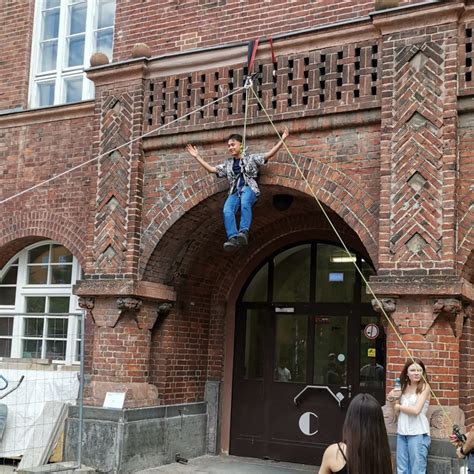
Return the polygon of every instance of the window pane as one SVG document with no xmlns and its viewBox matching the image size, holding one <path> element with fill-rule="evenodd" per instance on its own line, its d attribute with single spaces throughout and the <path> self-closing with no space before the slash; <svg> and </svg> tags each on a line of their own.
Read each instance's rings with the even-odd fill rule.
<svg viewBox="0 0 474 474">
<path fill-rule="evenodd" d="M 367 262 L 363 261 L 362 262 L 362 272 L 366 280 L 369 281 L 370 276 L 375 275 L 375 271 L 372 268 Z M 367 287 L 364 281 L 362 279 L 361 284 L 361 301 L 365 303 L 370 303 L 370 302 L 373 298 L 372 294 L 367 294 L 366 289 Z"/>
<path fill-rule="evenodd" d="M 82 87 L 83 77 L 76 77 L 74 78 L 65 80 L 65 98 L 66 103 L 78 102 L 82 100 Z"/>
<path fill-rule="evenodd" d="M 72 37 L 68 39 L 68 54 L 67 67 L 79 66 L 84 64 L 84 53 L 85 35 L 80 35 L 78 36 Z"/>
<path fill-rule="evenodd" d="M 57 265 L 52 266 L 51 279 L 51 284 L 70 284 L 72 275 L 72 265 Z"/>
<path fill-rule="evenodd" d="M 26 313 L 44 313 L 45 311 L 45 302 L 46 298 L 44 297 L 39 296 L 37 297 L 27 297 L 26 300 Z"/>
<path fill-rule="evenodd" d="M 287 250 L 276 256 L 274 260 L 274 276 L 273 301 L 290 302 L 305 302 L 309 301 L 310 274 L 310 244 L 305 244 Z"/>
<path fill-rule="evenodd" d="M 114 25 L 115 9 L 115 0 L 99 0 L 97 28 L 102 28 Z"/>
<path fill-rule="evenodd" d="M 43 11 L 43 29 L 42 40 L 52 39 L 58 37 L 59 27 L 59 23 L 60 9 L 52 9 L 54 10 Z"/>
<path fill-rule="evenodd" d="M 346 303 L 353 302 L 354 298 L 355 274 L 355 269 L 353 261 L 355 261 L 355 255 L 348 256 L 344 250 L 336 246 L 324 244 L 318 244 L 317 257 L 316 301 L 317 302 Z"/>
<path fill-rule="evenodd" d="M 49 313 L 69 313 L 69 303 L 70 299 L 67 295 L 67 297 L 50 297 L 49 300 Z"/>
<path fill-rule="evenodd" d="M 274 380 L 284 382 L 306 382 L 306 367 L 307 363 L 306 359 L 307 339 L 307 328 L 308 324 L 306 315 L 288 315 L 276 315 L 275 354 Z"/>
<path fill-rule="evenodd" d="M 38 106 L 42 107 L 52 105 L 54 104 L 55 88 L 55 82 L 47 82 L 45 83 L 38 83 Z"/>
<path fill-rule="evenodd" d="M 68 320 L 65 318 L 48 318 L 47 323 L 47 337 L 56 338 L 66 338 L 67 336 Z"/>
<path fill-rule="evenodd" d="M 43 337 L 44 318 L 24 318 L 24 336 Z"/>
<path fill-rule="evenodd" d="M 15 304 L 16 292 L 16 288 L 14 287 L 0 287 L 0 305 L 5 305 L 12 306 Z"/>
<path fill-rule="evenodd" d="M 60 0 L 45 0 L 45 8 L 49 8 L 56 7 L 60 5 Z"/>
<path fill-rule="evenodd" d="M 86 26 L 86 20 L 87 6 L 84 2 L 74 4 L 70 8 L 70 16 L 69 33 L 67 33 L 71 35 L 73 34 L 85 32 Z"/>
<path fill-rule="evenodd" d="M 40 71 L 38 72 L 43 72 L 57 69 L 56 68 L 57 54 L 57 41 L 49 41 L 51 42 L 42 43 L 40 47 Z"/>
<path fill-rule="evenodd" d="M 64 360 L 66 352 L 66 341 L 48 340 L 46 343 L 46 358 L 54 360 Z"/>
<path fill-rule="evenodd" d="M 42 345 L 42 341 L 40 340 L 24 340 L 23 343 L 23 357 L 26 358 L 41 358 Z"/>
<path fill-rule="evenodd" d="M 48 266 L 42 266 L 28 266 L 28 271 L 27 284 L 46 284 L 47 282 Z"/>
<path fill-rule="evenodd" d="M 347 345 L 347 317 L 316 316 L 315 321 L 314 360 L 314 369 L 313 380 L 315 384 L 328 385 L 346 385 Z"/>
<path fill-rule="evenodd" d="M 0 339 L 0 357 L 10 357 L 11 355 L 11 347 L 12 343 L 11 339 Z"/>
<path fill-rule="evenodd" d="M 263 314 L 257 310 L 248 310 L 246 317 L 246 328 L 245 351 L 245 373 L 244 377 L 247 379 L 259 379 L 263 378 L 263 338 L 264 334 L 263 321 Z"/>
<path fill-rule="evenodd" d="M 379 318 L 376 316 L 362 316 L 361 321 L 360 366 L 360 387 L 367 389 L 383 389 L 385 377 L 385 337 L 383 329 L 379 323 Z"/>
<path fill-rule="evenodd" d="M 17 282 L 18 267 L 16 266 L 12 266 L 6 273 L 3 278 L 0 282 L 2 284 L 16 284 Z"/>
<path fill-rule="evenodd" d="M 51 260 L 52 263 L 68 263 L 72 262 L 73 258 L 72 254 L 70 253 L 68 249 L 61 245 L 60 245 L 54 244 L 56 245 L 52 245 Z"/>
<path fill-rule="evenodd" d="M 11 317 L 0 317 L 0 336 L 10 336 L 12 335 L 13 327 L 13 318 Z"/>
<path fill-rule="evenodd" d="M 247 302 L 263 302 L 267 301 L 268 274 L 268 264 L 265 264 L 256 274 L 252 279 L 247 288 L 243 296 L 242 301 Z"/>
<path fill-rule="evenodd" d="M 95 35 L 96 37 L 96 44 L 95 51 L 105 53 L 110 60 L 112 57 L 113 31 L 113 29 L 107 29 L 105 30 L 97 31 Z"/>
<path fill-rule="evenodd" d="M 28 263 L 48 263 L 49 261 L 49 254 L 50 246 L 48 245 L 42 245 L 44 246 L 40 246 L 33 249 L 28 252 Z"/>
</svg>

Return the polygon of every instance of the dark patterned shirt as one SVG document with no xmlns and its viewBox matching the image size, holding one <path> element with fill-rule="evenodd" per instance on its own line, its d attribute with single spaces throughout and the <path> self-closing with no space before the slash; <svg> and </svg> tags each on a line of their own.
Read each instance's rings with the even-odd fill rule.
<svg viewBox="0 0 474 474">
<path fill-rule="evenodd" d="M 259 197 L 260 191 L 256 180 L 258 176 L 259 169 L 265 162 L 264 154 L 245 154 L 240 160 L 241 173 L 235 173 L 233 167 L 234 159 L 230 158 L 220 165 L 216 166 L 216 175 L 219 177 L 226 177 L 229 182 L 229 195 L 234 193 L 237 189 L 238 178 L 242 175 L 246 185 L 250 187 L 255 193 Z"/>
</svg>

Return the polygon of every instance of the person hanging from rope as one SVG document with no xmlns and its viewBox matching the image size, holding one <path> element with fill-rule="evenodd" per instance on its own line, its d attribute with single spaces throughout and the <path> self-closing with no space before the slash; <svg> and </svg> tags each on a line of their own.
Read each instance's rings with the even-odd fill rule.
<svg viewBox="0 0 474 474">
<path fill-rule="evenodd" d="M 227 143 L 228 151 L 231 157 L 221 164 L 213 166 L 206 162 L 200 155 L 196 147 L 190 144 L 186 145 L 186 151 L 205 169 L 221 178 L 226 177 L 229 183 L 229 192 L 223 208 L 223 214 L 224 224 L 228 239 L 224 244 L 224 250 L 230 252 L 248 244 L 249 231 L 252 219 L 252 208 L 260 193 L 257 181 L 259 168 L 275 155 L 279 151 L 289 134 L 288 128 L 285 128 L 279 141 L 267 153 L 250 154 L 242 147 L 243 137 L 238 134 L 230 135 Z M 240 223 L 237 228 L 236 215 L 240 208 Z"/>
</svg>

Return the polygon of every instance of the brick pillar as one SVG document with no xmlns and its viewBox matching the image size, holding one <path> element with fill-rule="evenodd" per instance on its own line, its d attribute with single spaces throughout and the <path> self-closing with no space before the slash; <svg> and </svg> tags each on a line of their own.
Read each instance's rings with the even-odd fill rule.
<svg viewBox="0 0 474 474">
<path fill-rule="evenodd" d="M 394 326 L 413 355 L 424 361 L 434 390 L 441 404 L 450 411 L 455 421 L 460 422 L 460 345 L 466 305 L 470 297 L 456 267 L 456 221 L 457 89 L 458 19 L 463 9 L 457 4 L 446 4 L 423 10 L 381 12 L 373 17 L 374 24 L 382 32 L 381 173 L 380 221 L 378 275 L 371 279 L 372 287 L 379 298 L 392 296 L 395 306 L 390 316 Z M 388 391 L 408 356 L 390 324 L 387 329 L 387 387 Z M 432 401 L 430 414 L 433 437 L 442 437 L 451 429 L 450 420 L 444 416 L 436 402 Z"/>
<path fill-rule="evenodd" d="M 92 354 L 91 381 L 87 388 L 85 402 L 89 405 L 102 405 L 107 392 L 118 392 L 125 393 L 125 407 L 139 407 L 159 405 L 158 389 L 149 383 L 150 363 L 151 331 L 158 317 L 159 310 L 158 303 L 131 297 L 106 297 L 96 299 L 92 314 L 95 327 Z"/>
</svg>

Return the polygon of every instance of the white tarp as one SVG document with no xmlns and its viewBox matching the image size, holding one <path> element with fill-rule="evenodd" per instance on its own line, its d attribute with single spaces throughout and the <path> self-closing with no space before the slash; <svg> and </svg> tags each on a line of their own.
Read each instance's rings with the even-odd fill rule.
<svg viewBox="0 0 474 474">
<path fill-rule="evenodd" d="M 0 396 L 16 385 L 23 375 L 24 379 L 19 388 L 0 400 L 0 402 L 8 406 L 8 414 L 6 422 L 6 429 L 0 445 L 0 457 L 15 457 L 22 456 L 27 448 L 44 446 L 48 441 L 47 437 L 36 436 L 37 439 L 31 439 L 35 425 L 40 424 L 54 423 L 54 419 L 46 420 L 41 415 L 46 401 L 59 401 L 75 405 L 78 395 L 79 383 L 77 371 L 23 370 L 4 369 L 0 368 L 0 374 L 8 381 L 9 385 L 7 389 L 0 392 Z"/>
</svg>

